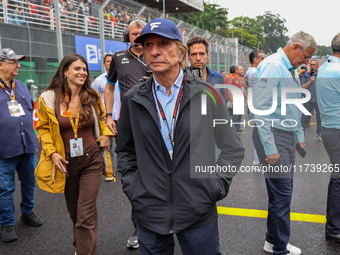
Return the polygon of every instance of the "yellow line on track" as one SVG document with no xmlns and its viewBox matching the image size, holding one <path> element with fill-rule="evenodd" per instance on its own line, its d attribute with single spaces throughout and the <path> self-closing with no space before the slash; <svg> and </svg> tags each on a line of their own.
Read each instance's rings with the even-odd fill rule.
<svg viewBox="0 0 340 255">
<path fill-rule="evenodd" d="M 237 216 L 245 217 L 262 218 L 267 218 L 267 216 L 268 212 L 266 210 L 248 209 L 238 208 L 224 207 L 218 206 L 217 208 L 218 214 Z M 324 215 L 311 214 L 299 213 L 291 213 L 291 221 L 311 222 L 314 223 L 326 223 L 326 216 Z"/>
</svg>

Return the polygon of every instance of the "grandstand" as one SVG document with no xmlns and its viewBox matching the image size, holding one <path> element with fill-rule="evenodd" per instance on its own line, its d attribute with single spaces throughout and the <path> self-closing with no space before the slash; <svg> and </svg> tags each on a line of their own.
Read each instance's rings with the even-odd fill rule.
<svg viewBox="0 0 340 255">
<path fill-rule="evenodd" d="M 64 54 L 75 52 L 82 54 L 88 61 L 92 77 L 99 75 L 101 71 L 99 7 L 103 4 L 103 0 L 59 0 L 58 6 L 54 6 L 52 0 L 0 0 L 0 48 L 9 47 L 19 53 L 27 56 L 21 67 L 18 78 L 23 81 L 33 79 L 38 87 L 42 89 L 47 86 L 58 65 L 58 47 L 62 47 Z M 105 43 L 106 53 L 113 53 L 118 50 L 126 49 L 127 46 L 122 43 L 122 33 L 126 30 L 128 22 L 132 19 L 137 18 L 143 19 L 147 22 L 157 17 L 163 17 L 162 0 L 156 4 L 148 0 L 114 0 L 105 6 L 103 16 Z M 228 71 L 230 65 L 241 64 L 245 68 L 249 67 L 248 58 L 251 49 L 238 44 L 237 38 L 225 38 L 168 16 L 167 17 L 176 23 L 182 34 L 184 42 L 195 35 L 200 35 L 208 39 L 210 43 L 210 54 L 209 67 L 219 71 L 223 69 Z M 165 5 L 168 12 L 185 10 L 192 11 L 203 11 L 203 0 L 174 0 Z M 62 36 L 62 45 L 57 45 L 56 34 L 56 22 L 55 13 L 59 10 Z"/>
<path fill-rule="evenodd" d="M 195 12 L 199 11 L 203 12 L 204 10 L 203 4 L 203 0 L 193 0 L 189 1 L 181 0 L 173 0 L 171 1 L 165 1 L 164 3 L 166 11 L 166 13 L 188 12 Z M 161 12 L 163 11 L 163 1 L 145 0 L 135 0 L 138 2 L 150 8 L 155 9 L 156 9 Z"/>
</svg>

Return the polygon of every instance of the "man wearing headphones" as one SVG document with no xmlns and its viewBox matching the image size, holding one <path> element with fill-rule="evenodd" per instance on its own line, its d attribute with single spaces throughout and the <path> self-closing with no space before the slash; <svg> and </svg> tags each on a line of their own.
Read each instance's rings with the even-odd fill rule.
<svg viewBox="0 0 340 255">
<path fill-rule="evenodd" d="M 107 83 L 105 87 L 104 93 L 105 107 L 107 119 L 107 125 L 114 134 L 116 134 L 116 127 L 115 123 L 112 118 L 112 109 L 114 102 L 114 91 L 115 85 L 118 79 L 120 89 L 121 99 L 125 93 L 135 85 L 139 83 L 141 78 L 146 75 L 148 68 L 146 64 L 142 55 L 143 51 L 142 45 L 134 43 L 134 40 L 140 35 L 142 30 L 146 23 L 141 20 L 132 20 L 128 26 L 128 30 L 123 33 L 123 38 L 125 43 L 130 43 L 131 45 L 128 49 L 123 51 L 119 51 L 113 54 L 111 63 L 107 78 Z"/>
<path fill-rule="evenodd" d="M 116 134 L 116 124 L 112 117 L 112 112 L 114 101 L 114 95 L 115 85 L 118 79 L 120 90 L 121 100 L 125 93 L 135 85 L 139 83 L 141 78 L 146 75 L 148 68 L 142 55 L 143 51 L 142 45 L 134 43 L 134 40 L 141 35 L 141 31 L 146 24 L 143 20 L 132 20 L 128 26 L 128 30 L 122 34 L 125 44 L 130 42 L 131 46 L 126 50 L 117 52 L 113 54 L 112 59 L 107 77 L 107 81 L 104 92 L 104 95 L 107 125 L 114 134 Z M 139 248 L 138 238 L 137 239 L 136 231 L 127 241 L 127 248 Z"/>
</svg>

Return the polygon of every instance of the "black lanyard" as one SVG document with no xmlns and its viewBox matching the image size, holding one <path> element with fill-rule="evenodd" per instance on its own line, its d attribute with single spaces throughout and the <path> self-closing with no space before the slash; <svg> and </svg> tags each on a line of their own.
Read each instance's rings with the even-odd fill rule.
<svg viewBox="0 0 340 255">
<path fill-rule="evenodd" d="M 169 132 L 168 138 L 170 139 L 172 147 L 173 150 L 174 146 L 174 133 L 176 118 L 178 113 L 178 109 L 180 101 L 180 100 L 183 90 L 185 79 L 185 74 L 183 74 L 183 79 L 182 84 L 179 91 L 175 106 L 173 114 L 172 122 L 171 127 L 171 131 L 170 129 L 163 109 L 160 102 L 159 101 L 156 92 L 155 86 L 155 82 L 153 80 L 153 85 L 154 93 L 157 103 L 161 116 Z"/>
<path fill-rule="evenodd" d="M 134 55 L 130 49 L 128 49 L 128 51 L 132 57 L 133 57 L 144 66 L 146 67 L 148 65 L 146 64 L 142 61 L 136 56 L 135 57 L 135 53 Z"/>
<path fill-rule="evenodd" d="M 339 61 L 329 60 L 327 61 L 330 63 L 340 64 L 340 62 Z"/>
</svg>

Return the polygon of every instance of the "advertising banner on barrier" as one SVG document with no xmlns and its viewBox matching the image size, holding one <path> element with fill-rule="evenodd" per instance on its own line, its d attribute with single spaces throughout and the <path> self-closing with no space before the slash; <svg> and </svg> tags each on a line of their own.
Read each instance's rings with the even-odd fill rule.
<svg viewBox="0 0 340 255">
<path fill-rule="evenodd" d="M 34 102 L 34 106 L 33 117 L 33 125 L 35 130 L 37 124 L 39 120 L 39 119 L 36 112 L 36 106 L 37 102 Z"/>
<path fill-rule="evenodd" d="M 89 66 L 89 71 L 100 71 L 102 67 L 101 51 L 100 38 L 94 38 L 82 36 L 74 36 L 75 46 L 75 52 L 83 56 L 86 60 Z M 128 46 L 120 41 L 105 40 L 105 46 L 106 54 L 109 53 L 113 54 L 118 51 L 126 50 Z"/>
</svg>

